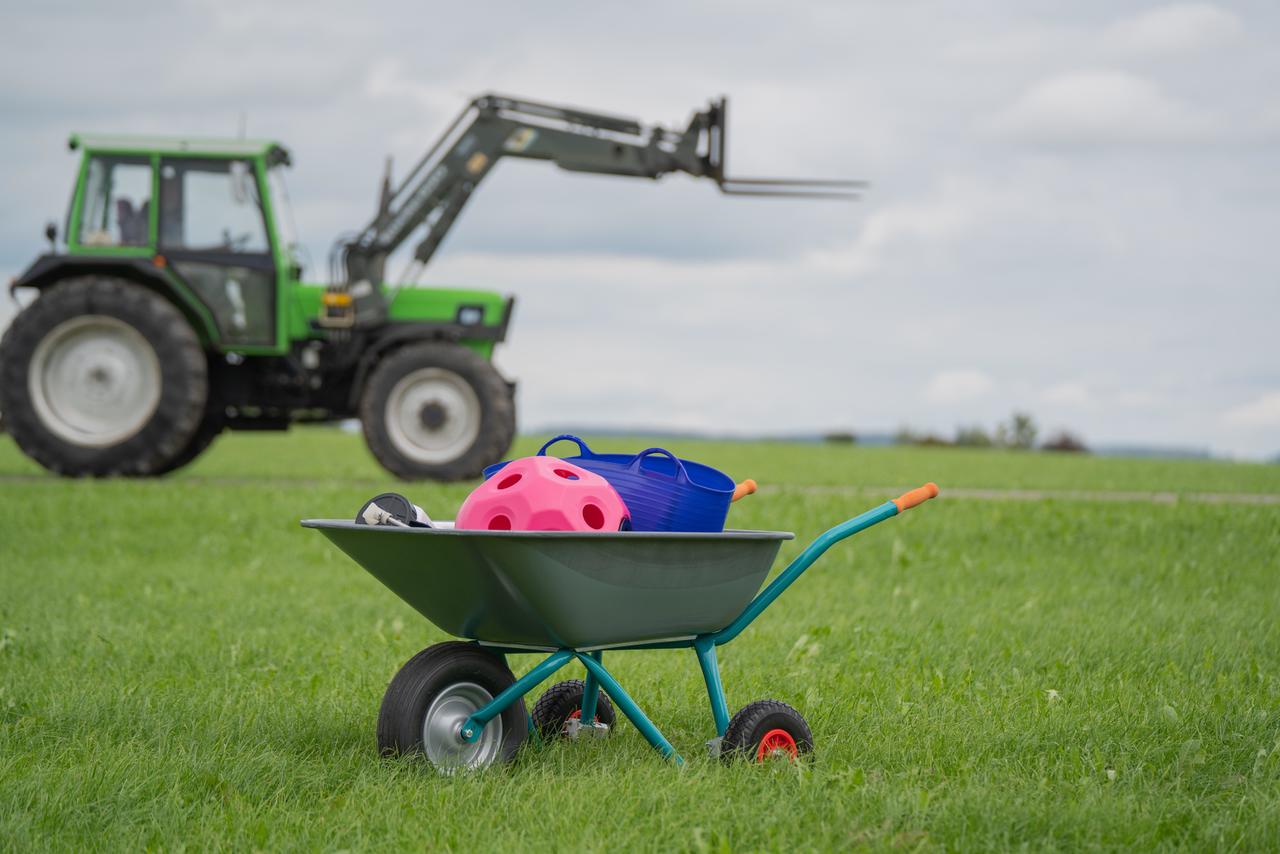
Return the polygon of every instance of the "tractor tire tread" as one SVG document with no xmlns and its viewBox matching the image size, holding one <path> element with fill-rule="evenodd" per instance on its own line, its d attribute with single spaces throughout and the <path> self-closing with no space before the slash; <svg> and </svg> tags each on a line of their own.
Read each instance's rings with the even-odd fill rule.
<svg viewBox="0 0 1280 854">
<path fill-rule="evenodd" d="M 200 342 L 182 314 L 167 299 L 135 283 L 105 275 L 69 278 L 49 287 L 16 317 L 0 341 L 0 410 L 4 411 L 10 433 L 23 452 L 50 471 L 70 477 L 155 476 L 168 470 L 196 435 L 204 413 L 209 390 L 207 361 Z M 30 362 L 42 339 L 62 323 L 85 314 L 103 314 L 125 322 L 142 334 L 155 350 L 161 373 L 161 393 L 154 415 L 137 433 L 113 445 L 97 448 L 72 444 L 51 433 L 41 422 L 32 402 L 28 382 Z"/>
<path fill-rule="evenodd" d="M 382 357 L 361 389 L 359 411 L 363 432 L 370 451 L 384 468 L 401 480 L 421 480 L 456 481 L 479 477 L 485 467 L 501 460 L 512 444 L 516 429 L 515 405 L 507 382 L 490 362 L 462 345 L 440 341 L 428 341 L 405 345 Z M 411 459 L 397 449 L 385 423 L 386 401 L 397 381 L 412 371 L 424 367 L 439 367 L 453 372 L 468 382 L 480 400 L 481 422 L 478 433 L 470 448 L 452 460 L 436 463 L 425 463 Z"/>
</svg>

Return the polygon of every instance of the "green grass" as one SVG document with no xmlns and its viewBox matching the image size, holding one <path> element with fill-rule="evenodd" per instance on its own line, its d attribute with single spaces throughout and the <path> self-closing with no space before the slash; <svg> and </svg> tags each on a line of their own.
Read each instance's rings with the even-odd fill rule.
<svg viewBox="0 0 1280 854">
<path fill-rule="evenodd" d="M 674 447 L 689 458 L 713 464 L 742 478 L 750 476 L 767 485 L 842 487 L 892 487 L 916 485 L 930 479 L 954 487 L 991 489 L 1155 491 L 1181 494 L 1214 492 L 1225 493 L 1280 494 L 1280 466 L 1205 460 L 1168 460 L 1109 458 L 1069 454 L 1039 454 L 946 448 L 827 446 L 773 442 L 682 440 Z M 333 429 L 308 429 L 248 436 L 241 434 L 218 439 L 217 449 L 176 475 L 172 480 L 198 479 L 312 482 L 324 481 L 355 486 L 361 496 L 371 487 L 396 485 L 351 435 Z M 0 436 L 0 475 L 43 475 L 43 469 L 19 454 L 8 440 Z M 630 452 L 662 440 L 610 438 L 592 442 L 598 452 Z M 521 438 L 513 453 L 534 453 L 543 439 Z M 572 443 L 556 445 L 554 452 L 569 455 L 576 452 Z M 347 516 L 345 504 L 337 511 Z"/>
<path fill-rule="evenodd" d="M 730 706 L 772 696 L 798 706 L 814 728 L 817 756 L 802 767 L 722 767 L 701 750 L 712 723 L 691 651 L 616 653 L 605 661 L 688 760 L 684 770 L 668 766 L 624 722 L 611 740 L 524 750 L 514 766 L 443 780 L 417 762 L 376 759 L 373 730 L 385 683 L 406 658 L 445 637 L 296 519 L 350 513 L 384 487 L 406 491 L 437 516 L 450 516 L 468 486 L 398 485 L 373 466 L 357 437 L 313 429 L 284 435 L 231 435 L 189 470 L 162 482 L 70 482 L 41 476 L 3 439 L 0 450 L 0 850 L 115 848 L 581 850 L 931 849 L 1172 847 L 1247 850 L 1272 848 L 1280 829 L 1280 505 L 942 499 L 839 545 L 721 656 Z M 936 480 L 945 487 L 1280 493 L 1280 466 L 1105 460 L 1002 453 L 689 442 L 677 449 L 766 485 L 732 512 L 735 525 L 796 530 L 784 559 L 827 526 L 881 501 L 881 495 L 768 488 L 772 484 L 881 487 Z"/>
</svg>

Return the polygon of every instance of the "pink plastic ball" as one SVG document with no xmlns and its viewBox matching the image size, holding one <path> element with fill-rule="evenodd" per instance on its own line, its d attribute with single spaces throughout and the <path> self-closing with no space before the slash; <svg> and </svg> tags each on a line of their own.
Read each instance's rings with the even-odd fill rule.
<svg viewBox="0 0 1280 854">
<path fill-rule="evenodd" d="M 533 456 L 513 460 L 472 491 L 459 510 L 455 524 L 459 529 L 547 531 L 619 531 L 629 516 L 625 503 L 604 477 L 557 458 L 542 456 Z"/>
</svg>

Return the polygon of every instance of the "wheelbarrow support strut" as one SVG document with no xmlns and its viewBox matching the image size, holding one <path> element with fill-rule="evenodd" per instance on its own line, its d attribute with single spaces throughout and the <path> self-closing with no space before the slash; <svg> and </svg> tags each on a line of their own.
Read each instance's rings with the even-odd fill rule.
<svg viewBox="0 0 1280 854">
<path fill-rule="evenodd" d="M 624 649 L 655 649 L 694 648 L 705 683 L 718 739 L 724 737 L 731 719 L 718 668 L 716 647 L 732 641 L 830 548 L 842 540 L 938 495 L 937 485 L 929 483 L 838 525 L 821 534 L 751 601 L 739 616 L 721 630 L 689 639 L 628 646 Z M 603 690 L 653 747 L 680 765 L 684 761 L 629 694 L 603 666 L 601 650 L 586 651 L 564 648 L 556 651 L 467 719 L 461 726 L 460 737 L 468 743 L 478 740 L 485 725 L 509 706 L 575 658 L 588 670 L 580 715 L 583 721 L 594 721 L 599 690 Z M 528 650 L 500 649 L 495 651 L 515 653 Z"/>
<path fill-rule="evenodd" d="M 469 743 L 477 741 L 488 723 L 503 712 L 507 707 L 561 669 L 574 658 L 582 662 L 588 673 L 588 679 L 595 683 L 595 692 L 584 692 L 584 720 L 594 720 L 595 708 L 585 709 L 589 701 L 593 707 L 598 689 L 603 689 L 632 723 L 664 757 L 671 758 L 679 765 L 684 761 L 627 692 L 603 666 L 601 650 L 587 653 L 569 649 L 562 649 L 556 651 L 463 722 L 459 733 L 462 740 Z"/>
<path fill-rule="evenodd" d="M 538 684 L 558 671 L 575 655 L 572 651 L 563 649 L 555 652 L 502 692 L 487 704 L 472 714 L 461 726 L 460 733 L 462 740 L 469 743 L 478 740 L 486 724 Z"/>
</svg>

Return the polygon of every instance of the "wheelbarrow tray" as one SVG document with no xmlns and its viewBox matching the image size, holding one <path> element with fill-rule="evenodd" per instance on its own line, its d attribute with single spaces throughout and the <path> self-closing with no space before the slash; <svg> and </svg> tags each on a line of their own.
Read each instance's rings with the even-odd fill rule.
<svg viewBox="0 0 1280 854">
<path fill-rule="evenodd" d="M 794 537 L 788 532 L 730 530 L 718 533 L 644 532 L 516 532 L 370 526 L 337 520 L 304 520 L 303 526 L 317 529 L 357 563 L 442 630 L 458 637 L 494 644 L 541 649 L 597 649 L 684 638 L 720 630 L 739 616 L 762 586 L 783 541 Z"/>
</svg>

